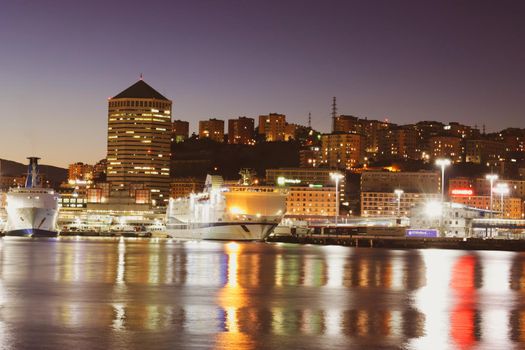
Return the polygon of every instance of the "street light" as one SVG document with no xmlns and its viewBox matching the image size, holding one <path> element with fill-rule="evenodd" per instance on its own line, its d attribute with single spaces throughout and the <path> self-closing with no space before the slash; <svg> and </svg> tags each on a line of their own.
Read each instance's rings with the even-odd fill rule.
<svg viewBox="0 0 525 350">
<path fill-rule="evenodd" d="M 498 193 L 500 196 L 500 205 L 501 215 L 503 219 L 504 217 L 504 202 L 503 198 L 504 196 L 509 194 L 510 191 L 507 183 L 498 183 L 494 189 L 494 192 Z"/>
<path fill-rule="evenodd" d="M 339 172 L 331 172 L 330 174 L 330 178 L 335 181 L 336 193 L 335 192 L 336 200 L 336 207 L 335 222 L 335 226 L 337 226 L 338 219 L 339 213 L 339 191 L 338 184 L 339 186 L 339 181 L 344 178 L 344 175 Z"/>
<path fill-rule="evenodd" d="M 437 159 L 435 163 L 437 166 L 441 167 L 441 192 L 441 202 L 443 206 L 444 200 L 444 189 L 445 185 L 444 180 L 445 167 L 449 166 L 451 163 L 450 159 L 440 158 L 442 159 Z"/>
<path fill-rule="evenodd" d="M 401 197 L 404 192 L 402 189 L 395 189 L 394 192 L 397 197 L 397 216 L 400 217 L 400 203 Z"/>
<path fill-rule="evenodd" d="M 490 215 L 491 219 L 493 216 L 492 212 L 493 208 L 493 200 L 494 182 L 499 178 L 497 174 L 488 174 L 484 177 L 490 182 Z"/>
</svg>

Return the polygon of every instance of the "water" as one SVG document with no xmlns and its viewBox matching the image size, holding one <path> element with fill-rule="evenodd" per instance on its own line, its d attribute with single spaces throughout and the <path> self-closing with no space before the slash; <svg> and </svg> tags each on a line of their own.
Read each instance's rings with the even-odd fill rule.
<svg viewBox="0 0 525 350">
<path fill-rule="evenodd" d="M 508 252 L 475 252 L 444 250 L 399 250 L 250 243 L 182 242 L 162 240 L 107 239 L 87 240 L 62 239 L 40 240 L 0 240 L 0 349 L 190 349 L 194 348 L 241 349 L 396 349 L 522 349 L 525 338 L 525 254 Z"/>
</svg>

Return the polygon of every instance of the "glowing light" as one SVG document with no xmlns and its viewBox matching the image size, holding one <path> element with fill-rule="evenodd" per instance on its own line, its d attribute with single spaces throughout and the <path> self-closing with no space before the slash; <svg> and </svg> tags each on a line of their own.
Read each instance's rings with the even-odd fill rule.
<svg viewBox="0 0 525 350">
<path fill-rule="evenodd" d="M 434 201 L 430 201 L 432 202 L 428 202 L 425 206 L 425 214 L 430 217 L 436 217 L 441 216 L 442 212 L 442 207 L 441 203 Z"/>
<path fill-rule="evenodd" d="M 458 189 L 453 189 L 451 190 L 451 194 L 457 196 L 471 196 L 473 195 L 473 191 L 472 189 L 462 188 L 456 188 Z"/>
<path fill-rule="evenodd" d="M 245 211 L 242 209 L 238 207 L 231 207 L 229 210 L 231 214 L 238 215 L 245 214 Z"/>
</svg>

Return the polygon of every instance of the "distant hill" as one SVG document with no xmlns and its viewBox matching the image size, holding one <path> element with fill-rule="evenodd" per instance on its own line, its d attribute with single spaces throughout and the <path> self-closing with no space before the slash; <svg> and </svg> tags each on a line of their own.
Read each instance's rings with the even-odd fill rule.
<svg viewBox="0 0 525 350">
<path fill-rule="evenodd" d="M 47 165 L 39 165 L 40 172 L 46 179 L 50 181 L 51 185 L 56 188 L 62 182 L 66 181 L 68 174 L 68 170 L 63 168 Z M 0 159 L 0 175 L 7 176 L 19 176 L 27 174 L 27 166 L 28 165 L 4 159 Z"/>
</svg>

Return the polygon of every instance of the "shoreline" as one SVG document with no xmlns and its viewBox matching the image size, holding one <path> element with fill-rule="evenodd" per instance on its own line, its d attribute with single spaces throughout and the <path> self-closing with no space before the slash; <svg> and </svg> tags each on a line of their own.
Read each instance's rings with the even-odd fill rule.
<svg viewBox="0 0 525 350">
<path fill-rule="evenodd" d="M 512 239 L 452 238 L 428 238 L 404 237 L 364 236 L 312 235 L 310 236 L 273 236 L 267 238 L 266 242 L 323 245 L 335 245 L 359 248 L 413 249 L 443 249 L 466 250 L 482 250 L 513 251 L 518 252 L 525 251 L 525 240 Z"/>
</svg>

